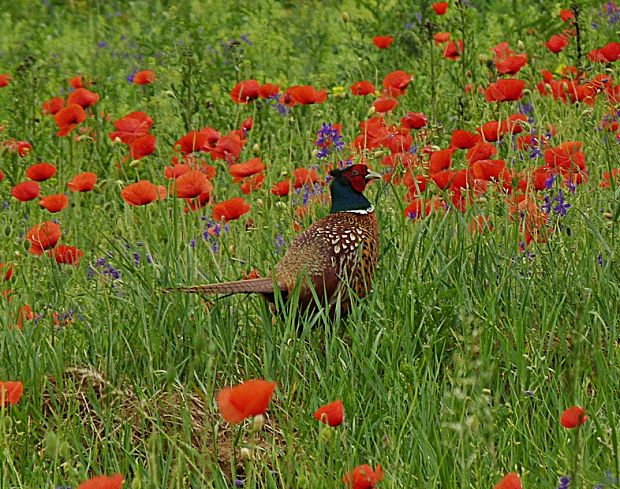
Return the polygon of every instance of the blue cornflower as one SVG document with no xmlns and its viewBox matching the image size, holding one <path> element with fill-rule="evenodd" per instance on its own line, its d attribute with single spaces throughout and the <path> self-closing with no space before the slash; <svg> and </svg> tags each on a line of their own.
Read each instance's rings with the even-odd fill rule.
<svg viewBox="0 0 620 489">
<path fill-rule="evenodd" d="M 286 242 L 282 234 L 278 234 L 275 239 L 275 243 L 276 253 L 279 254 L 285 246 Z"/>
<path fill-rule="evenodd" d="M 241 41 L 242 41 L 251 46 L 252 44 L 253 46 L 253 42 L 248 38 L 246 34 L 242 34 L 240 37 Z"/>
<path fill-rule="evenodd" d="M 525 115 L 528 115 L 532 112 L 533 108 L 533 104 L 529 102 L 525 103 L 519 104 L 519 111 Z"/>
<path fill-rule="evenodd" d="M 545 203 L 541 206 L 541 209 L 544 213 L 549 214 L 551 210 L 551 205 L 552 205 L 550 197 L 547 195 L 545 195 L 544 200 Z"/>
<path fill-rule="evenodd" d="M 281 103 L 279 94 L 275 94 L 275 95 L 270 96 L 266 99 L 271 106 L 276 107 L 276 108 L 278 112 L 281 116 L 285 116 L 288 114 L 288 110 L 287 106 Z"/>
<path fill-rule="evenodd" d="M 571 205 L 564 200 L 564 196 L 562 190 L 558 190 L 558 194 L 554 197 L 553 201 L 558 203 L 553 207 L 553 211 L 562 217 L 566 216 L 567 212 Z"/>
<path fill-rule="evenodd" d="M 97 47 L 99 48 L 103 48 L 107 47 L 108 43 L 106 41 L 102 40 L 97 43 Z"/>
<path fill-rule="evenodd" d="M 322 123 L 322 127 L 317 133 L 317 138 L 314 144 L 320 148 L 317 154 L 317 158 L 324 158 L 330 155 L 330 148 L 334 148 L 339 152 L 344 146 L 339 129 L 333 127 L 332 123 Z"/>
<path fill-rule="evenodd" d="M 560 484 L 557 489 L 566 489 L 569 487 L 570 481 L 570 477 L 566 476 L 564 476 L 560 478 Z"/>
<path fill-rule="evenodd" d="M 545 184 L 545 189 L 549 189 L 548 190 L 552 188 L 555 181 L 557 177 L 554 175 L 552 175 L 545 181 L 544 186 Z"/>
</svg>

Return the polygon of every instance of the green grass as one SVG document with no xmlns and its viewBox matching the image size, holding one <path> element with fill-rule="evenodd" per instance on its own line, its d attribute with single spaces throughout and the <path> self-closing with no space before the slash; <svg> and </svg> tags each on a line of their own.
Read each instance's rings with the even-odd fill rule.
<svg viewBox="0 0 620 489">
<path fill-rule="evenodd" d="M 12 85 L 0 89 L 0 140 L 28 140 L 35 149 L 24 158 L 0 149 L 1 196 L 10 205 L 0 211 L 0 262 L 13 264 L 12 301 L 3 300 L 0 316 L 0 380 L 22 380 L 25 392 L 19 404 L 0 410 L 0 488 L 73 487 L 94 475 L 123 473 L 130 488 L 231 487 L 233 479 L 245 479 L 245 487 L 343 487 L 342 476 L 358 464 L 381 465 L 387 473 L 379 488 L 491 488 L 506 472 L 518 471 L 526 488 L 556 487 L 562 474 L 578 479 L 574 487 L 592 488 L 610 472 L 620 477 L 620 381 L 618 229 L 620 190 L 598 188 L 602 173 L 618 165 L 618 145 L 612 135 L 596 130 L 608 108 L 601 96 L 594 107 L 558 103 L 537 93 L 539 70 L 575 63 L 575 44 L 554 56 L 541 44 L 560 29 L 559 4 L 501 0 L 478 3 L 478 10 L 458 10 L 453 1 L 446 18 L 430 17 L 430 2 L 407 6 L 394 2 L 183 2 L 134 2 L 132 13 L 121 3 L 74 1 L 13 5 L 0 14 L 0 72 L 12 73 Z M 295 168 L 316 165 L 314 136 L 323 122 L 340 122 L 347 145 L 359 133 L 358 122 L 367 118 L 372 99 L 333 95 L 335 88 L 366 78 L 379 86 L 384 75 L 398 68 L 415 74 L 412 85 L 388 119 L 396 125 L 408 111 L 425 112 L 433 122 L 415 143 L 448 147 L 453 128 L 470 129 L 517 111 L 517 103 L 489 104 L 476 94 L 462 95 L 465 82 L 486 87 L 492 78 L 490 48 L 504 39 L 530 55 L 530 63 L 516 76 L 529 82 L 524 100 L 533 103 L 536 124 L 557 126 L 552 142 L 582 140 L 590 179 L 566 197 L 571 206 L 566 217 L 557 220 L 547 240 L 519 250 L 522 233 L 504 198 L 493 191 L 465 212 L 438 212 L 414 222 L 404 216 L 404 187 L 374 183 L 366 193 L 376 207 L 381 231 L 380 262 L 372 293 L 342 321 L 330 321 L 325 313 L 306 318 L 300 327 L 293 303 L 273 314 L 259 297 L 204 298 L 159 293 L 159 287 L 236 279 L 253 268 L 267 275 L 279 258 L 274 239 L 280 234 L 288 244 L 296 234 L 293 219 L 305 227 L 329 211 L 324 203 L 312 202 L 305 217 L 296 217 L 297 200 L 272 196 L 268 188 Z M 163 169 L 174 157 L 173 144 L 190 129 L 212 126 L 225 134 L 251 115 L 255 122 L 240 160 L 259 155 L 267 166 L 265 186 L 247 197 L 253 209 L 216 238 L 201 238 L 212 212 L 184 213 L 182 202 L 171 198 L 139 208 L 127 206 L 119 196 L 123 186 L 143 178 L 164 185 Z M 54 120 L 40 114 L 40 103 L 68 88 L 67 80 L 81 73 L 102 97 L 88 122 L 93 138 L 57 138 Z M 220 389 L 250 378 L 265 378 L 279 383 L 262 431 L 227 425 L 219 414 L 214 396 Z M 35 202 L 20 203 L 9 195 L 29 164 L 46 160 L 58 166 L 57 176 L 42 184 L 43 195 L 66 191 L 66 182 L 80 171 L 95 171 L 100 179 L 94 192 L 70 195 L 71 206 L 52 217 Z M 294 108 L 285 118 L 272 107 L 234 105 L 228 93 L 237 81 L 250 78 L 282 85 L 309 84 L 331 90 L 327 104 Z M 108 139 L 113 121 L 136 109 L 146 111 L 155 121 L 157 151 L 135 165 L 116 166 L 128 152 Z M 31 226 L 56 216 L 60 220 L 63 243 L 77 245 L 86 254 L 77 268 L 30 256 L 23 235 Z M 431 55 L 427 32 L 416 24 L 414 13 L 422 10 L 442 29 L 468 41 L 464 62 L 443 60 L 439 47 Z M 582 1 L 583 53 L 616 39 L 615 26 L 604 23 L 599 2 Z M 322 427 L 311 415 L 319 406 L 339 398 L 345 403 L 345 423 L 334 430 Z M 588 410 L 589 421 L 576 432 L 558 424 L 562 410 L 577 403 Z M 214 184 L 215 202 L 241 194 L 220 160 Z M 138 87 L 125 82 L 133 69 L 153 69 L 159 78 L 152 86 Z M 29 304 L 37 317 L 19 330 L 12 326 L 21 305 Z M 369 40 L 376 34 L 394 34 L 395 45 L 381 52 Z M 470 221 L 479 214 L 488 217 L 491 231 L 470 233 Z M 102 257 L 121 274 L 115 281 L 94 263 Z M 387 151 L 380 150 L 366 155 L 374 170 Z M 498 153 L 507 160 L 518 154 L 503 142 Z M 72 321 L 55 325 L 52 313 L 71 314 Z M 583 62 L 597 74 L 604 68 L 587 62 Z M 535 167 L 527 158 L 516 169 Z M 430 182 L 428 194 L 442 194 Z M 618 78 L 618 63 L 607 69 Z"/>
</svg>

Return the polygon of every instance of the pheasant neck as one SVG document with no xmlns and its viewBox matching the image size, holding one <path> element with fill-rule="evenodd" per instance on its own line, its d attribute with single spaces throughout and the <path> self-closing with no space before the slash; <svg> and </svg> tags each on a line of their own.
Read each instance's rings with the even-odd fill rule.
<svg viewBox="0 0 620 489">
<path fill-rule="evenodd" d="M 368 211 L 372 206 L 366 197 L 362 194 L 354 190 L 351 186 L 345 185 L 337 181 L 334 181 L 331 187 L 332 206 L 330 212 L 330 213 L 352 211 Z"/>
</svg>

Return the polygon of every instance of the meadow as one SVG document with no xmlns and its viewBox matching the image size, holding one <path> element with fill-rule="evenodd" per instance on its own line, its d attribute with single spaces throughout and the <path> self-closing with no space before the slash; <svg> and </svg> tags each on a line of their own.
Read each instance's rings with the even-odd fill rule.
<svg viewBox="0 0 620 489">
<path fill-rule="evenodd" d="M 114 489 L 123 488 L 239 487 L 250 488 L 620 488 L 620 271 L 618 238 L 620 213 L 620 6 L 612 1 L 466 0 L 432 1 L 169 1 L 4 1 L 0 15 L 0 302 L 0 488 Z M 257 294 L 222 297 L 162 293 L 161 288 L 268 276 L 296 234 L 329 212 L 329 169 L 362 162 L 384 176 L 366 189 L 380 225 L 379 264 L 371 293 L 353 306 L 348 318 L 330 318 L 329 310 L 302 316 L 293 302 L 276 301 L 275 312 Z M 222 415 L 218 392 L 254 378 L 277 383 L 264 415 L 229 423 Z M 313 416 L 319 407 L 341 400 L 345 419 L 331 427 Z"/>
</svg>

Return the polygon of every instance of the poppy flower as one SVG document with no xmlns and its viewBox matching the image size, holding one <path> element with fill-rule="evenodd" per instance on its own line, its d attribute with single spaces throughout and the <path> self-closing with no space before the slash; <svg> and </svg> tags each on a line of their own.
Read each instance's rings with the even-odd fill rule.
<svg viewBox="0 0 620 489">
<path fill-rule="evenodd" d="M 302 86 L 293 86 L 287 89 L 286 93 L 295 104 L 307 105 L 311 104 L 322 103 L 327 100 L 327 93 L 325 89 L 317 90 L 313 87 L 308 85 Z"/>
<path fill-rule="evenodd" d="M 218 221 L 225 220 L 226 222 L 237 219 L 250 211 L 250 206 L 243 198 L 239 197 L 227 200 L 214 205 L 212 212 L 214 221 Z"/>
<path fill-rule="evenodd" d="M 566 22 L 575 18 L 574 12 L 571 10 L 567 9 L 563 9 L 561 10 L 560 11 L 560 17 L 563 22 Z"/>
<path fill-rule="evenodd" d="M 255 80 L 245 80 L 237 83 L 233 88 L 230 93 L 230 95 L 233 101 L 238 104 L 246 104 L 253 100 L 259 98 L 260 84 Z"/>
<path fill-rule="evenodd" d="M 374 110 L 379 113 L 383 113 L 388 112 L 392 110 L 398 105 L 398 101 L 396 99 L 389 97 L 382 97 L 378 99 L 373 103 Z"/>
<path fill-rule="evenodd" d="M 39 205 L 47 210 L 51 213 L 55 213 L 59 212 L 65 208 L 68 204 L 69 200 L 67 196 L 63 194 L 53 194 L 55 195 L 43 196 L 39 202 Z"/>
<path fill-rule="evenodd" d="M 260 379 L 256 379 L 244 382 L 234 387 L 222 389 L 218 394 L 216 400 L 221 413 L 225 420 L 231 423 L 239 423 L 249 417 L 265 413 L 276 386 L 276 382 L 271 382 Z"/>
<path fill-rule="evenodd" d="M 494 485 L 494 489 L 522 489 L 522 485 L 520 477 L 513 471 L 502 478 L 498 483 Z"/>
<path fill-rule="evenodd" d="M 433 174 L 446 169 L 450 168 L 451 164 L 451 160 L 452 150 L 448 149 L 441 150 L 435 151 L 430 155 L 429 162 L 429 173 Z"/>
<path fill-rule="evenodd" d="M 150 134 L 147 134 L 134 139 L 130 145 L 130 155 L 133 160 L 139 160 L 151 154 L 155 151 L 156 143 L 156 137 Z"/>
<path fill-rule="evenodd" d="M 375 488 L 377 483 L 381 481 L 384 477 L 384 473 L 380 465 L 377 465 L 374 471 L 369 465 L 363 464 L 354 468 L 352 472 L 346 474 L 343 478 L 343 482 L 351 489 L 371 489 Z"/>
<path fill-rule="evenodd" d="M 375 93 L 376 89 L 374 85 L 370 82 L 366 80 L 356 82 L 351 85 L 351 91 L 352 95 L 359 96 L 363 96 Z"/>
<path fill-rule="evenodd" d="M 488 102 L 494 102 L 515 101 L 521 99 L 523 95 L 523 90 L 525 87 L 525 81 L 512 78 L 506 78 L 490 84 L 485 91 L 485 97 Z"/>
<path fill-rule="evenodd" d="M 433 11 L 434 10 L 437 15 L 443 15 L 446 13 L 448 6 L 448 2 L 436 2 L 432 4 Z"/>
<path fill-rule="evenodd" d="M 194 198 L 204 193 L 209 193 L 212 191 L 213 187 L 204 173 L 198 170 L 191 170 L 184 173 L 177 178 L 175 186 L 176 192 L 176 196 L 179 198 Z"/>
<path fill-rule="evenodd" d="M 616 42 L 611 42 L 601 48 L 593 50 L 587 55 L 591 61 L 598 62 L 607 63 L 614 62 L 620 58 L 620 43 Z"/>
<path fill-rule="evenodd" d="M 156 80 L 156 75 L 154 71 L 148 70 L 144 70 L 136 73 L 133 79 L 133 83 L 139 85 L 145 85 L 150 84 Z"/>
<path fill-rule="evenodd" d="M 191 170 L 191 167 L 187 164 L 174 164 L 171 166 L 166 166 L 164 169 L 164 178 L 168 180 L 173 179 L 177 179 L 178 177 Z"/>
<path fill-rule="evenodd" d="M 11 191 L 11 195 L 20 201 L 24 202 L 32 200 L 40 196 L 40 187 L 38 183 L 34 181 L 27 181 L 16 184 Z"/>
<path fill-rule="evenodd" d="M 59 130 L 56 134 L 58 136 L 63 137 L 67 135 L 78 125 L 86 120 L 87 116 L 83 108 L 77 104 L 71 104 L 54 114 L 54 118 Z"/>
<path fill-rule="evenodd" d="M 488 159 L 497 153 L 496 147 L 492 144 L 488 142 L 479 142 L 469 149 L 466 156 L 466 160 L 470 165 L 474 162 L 479 160 Z"/>
<path fill-rule="evenodd" d="M 373 36 L 372 41 L 375 45 L 376 46 L 381 49 L 385 49 L 389 47 L 392 43 L 393 41 L 393 37 L 391 36 Z"/>
<path fill-rule="evenodd" d="M 478 133 L 482 135 L 485 141 L 495 142 L 495 141 L 499 140 L 504 133 L 505 129 L 504 125 L 497 121 L 489 121 L 481 126 L 480 128 L 477 128 Z"/>
<path fill-rule="evenodd" d="M 241 129 L 246 132 L 251 131 L 254 125 L 254 120 L 252 116 L 250 116 L 244 120 L 241 125 Z"/>
<path fill-rule="evenodd" d="M 68 80 L 68 84 L 74 89 L 83 88 L 83 84 L 82 77 L 79 75 L 76 76 Z"/>
<path fill-rule="evenodd" d="M 26 232 L 26 238 L 31 242 L 30 253 L 38 256 L 42 254 L 44 250 L 47 250 L 55 246 L 60 238 L 61 234 L 60 226 L 58 224 L 51 221 L 47 221 L 34 226 Z"/>
<path fill-rule="evenodd" d="M 275 183 L 271 189 L 271 193 L 278 196 L 285 196 L 289 194 L 291 187 L 291 183 L 289 179 L 285 179 L 285 180 Z"/>
<path fill-rule="evenodd" d="M 478 160 L 472 164 L 470 168 L 472 176 L 476 179 L 484 180 L 486 181 L 499 180 L 500 176 L 504 176 L 504 172 L 506 168 L 506 162 L 503 160 L 492 160 L 489 159 L 485 160 Z"/>
<path fill-rule="evenodd" d="M 411 129 L 419 129 L 427 125 L 427 116 L 422 113 L 408 112 L 406 116 L 401 119 L 401 125 L 406 128 Z"/>
<path fill-rule="evenodd" d="M 230 163 L 238 159 L 245 143 L 245 139 L 243 139 L 237 134 L 233 132 L 225 135 L 220 138 L 215 146 L 210 152 L 212 160 L 217 160 L 219 159 L 224 160 Z"/>
<path fill-rule="evenodd" d="M 434 34 L 433 38 L 436 45 L 438 45 L 442 44 L 446 42 L 450 39 L 452 33 L 448 32 L 439 32 Z"/>
<path fill-rule="evenodd" d="M 522 54 L 512 55 L 504 57 L 501 61 L 497 60 L 495 61 L 495 65 L 498 72 L 502 74 L 508 74 L 513 75 L 519 72 L 523 66 L 527 65 L 528 59 L 528 55 L 526 53 Z"/>
<path fill-rule="evenodd" d="M 296 189 L 298 189 L 305 185 L 312 185 L 319 182 L 319 177 L 317 171 L 313 169 L 301 168 L 297 168 L 293 170 L 293 176 L 295 179 L 293 186 Z"/>
<path fill-rule="evenodd" d="M 0 87 L 5 87 L 9 85 L 10 83 L 11 76 L 8 74 L 0 74 Z"/>
<path fill-rule="evenodd" d="M 382 82 L 382 86 L 387 89 L 392 88 L 398 89 L 399 91 L 404 92 L 413 78 L 413 76 L 401 70 L 397 70 L 392 72 L 385 76 Z"/>
<path fill-rule="evenodd" d="M 564 428 L 569 429 L 573 429 L 580 426 L 586 422 L 588 418 L 584 409 L 578 406 L 573 406 L 566 409 L 562 414 L 560 419 L 560 423 Z"/>
<path fill-rule="evenodd" d="M 53 115 L 60 111 L 64 107 L 65 101 L 61 96 L 57 96 L 42 103 L 42 114 L 49 114 Z"/>
<path fill-rule="evenodd" d="M 19 381 L 0 381 L 0 407 L 17 404 L 20 400 L 22 396 L 23 392 L 23 383 Z"/>
<path fill-rule="evenodd" d="M 97 181 L 97 175 L 92 172 L 83 172 L 73 177 L 71 181 L 67 183 L 67 187 L 74 192 L 85 192 L 93 190 L 94 187 Z"/>
<path fill-rule="evenodd" d="M 244 180 L 239 189 L 246 195 L 253 191 L 260 189 L 262 187 L 265 178 L 264 173 L 258 173 Z"/>
<path fill-rule="evenodd" d="M 43 181 L 48 179 L 52 177 L 57 171 L 55 166 L 49 163 L 42 162 L 44 163 L 40 163 L 32 165 L 26 170 L 26 176 L 32 180 L 37 181 Z"/>
<path fill-rule="evenodd" d="M 121 191 L 121 196 L 125 202 L 133 206 L 139 206 L 146 205 L 158 199 L 158 193 L 157 186 L 146 180 L 141 180 L 127 186 Z"/>
<path fill-rule="evenodd" d="M 323 406 L 316 410 L 314 414 L 314 418 L 332 427 L 338 426 L 342 423 L 344 414 L 344 408 L 343 404 L 341 400 L 337 400 L 333 402 Z"/>
<path fill-rule="evenodd" d="M 242 163 L 234 164 L 229 166 L 229 171 L 231 175 L 235 178 L 245 178 L 261 172 L 265 170 L 265 164 L 257 157 Z"/>
<path fill-rule="evenodd" d="M 458 40 L 455 42 L 450 40 L 445 43 L 443 54 L 443 57 L 447 59 L 454 60 L 452 61 L 459 59 L 460 55 L 463 51 L 464 45 L 462 40 Z"/>
<path fill-rule="evenodd" d="M 48 255 L 54 258 L 57 263 L 60 264 L 78 265 L 81 258 L 83 257 L 84 253 L 83 251 L 74 246 L 69 246 L 61 244 L 52 249 L 48 251 Z"/>
<path fill-rule="evenodd" d="M 98 476 L 90 479 L 84 482 L 77 487 L 77 489 L 121 489 L 124 478 L 121 474 L 116 474 L 111 476 Z"/>
<path fill-rule="evenodd" d="M 474 146 L 480 140 L 480 136 L 471 132 L 464 130 L 457 130 L 459 129 L 453 131 L 451 139 L 451 146 L 461 149 L 468 149 Z"/>
<path fill-rule="evenodd" d="M 568 42 L 568 38 L 564 35 L 552 35 L 546 43 L 547 49 L 553 53 L 557 53 L 563 50 L 567 46 Z"/>
<path fill-rule="evenodd" d="M 273 97 L 277 96 L 280 90 L 280 86 L 270 83 L 264 83 L 259 89 L 259 96 L 262 98 L 266 98 Z"/>
<path fill-rule="evenodd" d="M 67 105 L 77 104 L 78 105 L 85 109 L 97 103 L 100 99 L 99 95 L 85 88 L 77 88 L 74 92 L 70 93 L 67 99 Z"/>
<path fill-rule="evenodd" d="M 117 130 L 109 133 L 109 136 L 112 141 L 116 141 L 118 139 L 123 143 L 130 144 L 136 139 L 142 136 L 147 135 L 154 122 L 146 113 L 139 111 L 132 112 L 114 122 L 114 125 Z"/>
<path fill-rule="evenodd" d="M 4 272 L 4 281 L 10 281 L 13 275 L 13 266 L 9 264 L 6 264 L 0 263 L 0 275 L 4 270 L 6 267 L 6 272 Z"/>
<path fill-rule="evenodd" d="M 213 128 L 208 127 L 197 131 L 191 131 L 176 142 L 174 146 L 178 150 L 185 155 L 196 152 L 209 152 L 215 148 L 221 136 L 221 134 Z"/>
</svg>

